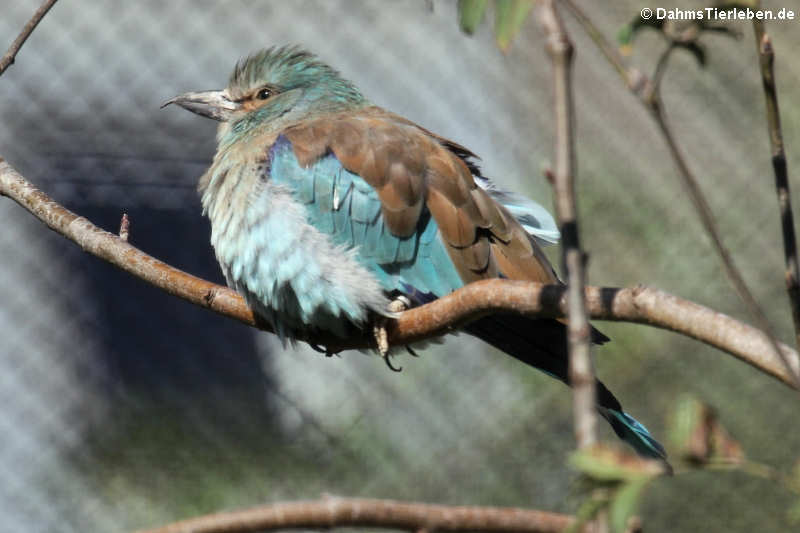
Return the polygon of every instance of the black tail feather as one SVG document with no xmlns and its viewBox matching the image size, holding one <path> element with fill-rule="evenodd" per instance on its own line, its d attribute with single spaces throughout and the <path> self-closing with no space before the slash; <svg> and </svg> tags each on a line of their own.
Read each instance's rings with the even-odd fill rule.
<svg viewBox="0 0 800 533">
<path fill-rule="evenodd" d="M 544 372 L 568 384 L 568 355 L 566 326 L 557 320 L 549 319 L 531 319 L 517 314 L 496 314 L 478 320 L 467 325 L 464 330 L 519 360 Z M 623 411 L 621 404 L 602 382 L 597 381 L 597 403 L 599 412 L 608 420 L 616 434 L 623 440 L 627 442 L 641 455 L 652 458 L 665 459 L 666 455 L 662 446 L 652 438 L 646 428 L 632 417 Z M 591 341 L 599 345 L 606 342 L 610 339 L 593 327 L 591 333 Z"/>
</svg>

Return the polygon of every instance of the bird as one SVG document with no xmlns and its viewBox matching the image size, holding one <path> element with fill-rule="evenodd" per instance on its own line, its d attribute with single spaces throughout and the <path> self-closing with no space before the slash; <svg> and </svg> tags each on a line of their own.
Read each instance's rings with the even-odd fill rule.
<svg viewBox="0 0 800 533">
<path fill-rule="evenodd" d="M 315 55 L 294 44 L 263 49 L 238 61 L 224 90 L 182 93 L 166 102 L 219 122 L 214 160 L 197 182 L 203 210 L 211 225 L 211 242 L 227 284 L 239 292 L 258 318 L 266 321 L 283 341 L 325 334 L 343 338 L 391 319 L 399 311 L 433 301 L 476 280 L 495 278 L 562 284 L 541 247 L 558 241 L 559 229 L 546 209 L 531 199 L 499 187 L 482 174 L 476 155 L 465 147 L 370 102 L 355 85 Z M 463 330 L 517 359 L 568 384 L 567 334 L 564 320 L 527 317 L 510 313 L 498 313 L 467 324 Z M 643 457 L 666 460 L 665 449 L 642 424 L 624 411 L 615 396 L 597 380 L 597 409 L 623 441 Z M 610 339 L 592 327 L 590 340 L 601 345 Z"/>
</svg>

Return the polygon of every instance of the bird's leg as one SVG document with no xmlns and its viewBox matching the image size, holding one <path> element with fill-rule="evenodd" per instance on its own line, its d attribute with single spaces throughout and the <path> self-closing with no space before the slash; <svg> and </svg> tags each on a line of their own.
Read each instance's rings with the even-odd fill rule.
<svg viewBox="0 0 800 533">
<path fill-rule="evenodd" d="M 393 366 L 390 360 L 390 346 L 388 340 L 388 333 L 386 327 L 388 318 L 383 316 L 377 318 L 373 327 L 373 333 L 376 343 L 376 347 L 379 353 L 391 370 L 397 372 L 401 371 L 403 367 L 397 367 Z M 403 312 L 411 307 L 411 303 L 405 296 L 399 295 L 388 304 L 388 311 L 393 314 Z"/>
</svg>

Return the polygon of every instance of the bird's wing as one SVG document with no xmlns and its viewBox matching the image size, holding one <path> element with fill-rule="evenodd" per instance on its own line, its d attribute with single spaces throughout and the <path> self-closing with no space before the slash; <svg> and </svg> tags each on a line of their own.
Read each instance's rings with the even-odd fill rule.
<svg viewBox="0 0 800 533">
<path fill-rule="evenodd" d="M 335 235 L 352 233 L 350 243 L 361 247 L 363 255 L 392 272 L 404 262 L 409 266 L 404 274 L 414 277 L 423 270 L 433 268 L 433 278 L 440 276 L 447 280 L 434 288 L 429 276 L 421 276 L 428 282 L 415 288 L 439 296 L 471 281 L 496 277 L 552 283 L 558 280 L 545 256 L 522 226 L 507 209 L 476 184 L 468 164 L 448 143 L 406 120 L 377 108 L 368 108 L 360 112 L 331 115 L 301 123 L 283 131 L 286 148 L 281 148 L 281 138 L 273 148 L 273 161 L 279 159 L 296 168 L 271 168 L 272 179 L 295 179 L 293 189 L 309 205 L 312 222 L 323 231 Z M 350 192 L 349 210 L 342 208 Z"/>
<path fill-rule="evenodd" d="M 477 174 L 466 149 L 434 135 L 408 121 L 374 107 L 361 112 L 329 116 L 299 124 L 284 131 L 270 150 L 270 178 L 287 185 L 307 207 L 309 222 L 344 246 L 358 248 L 359 259 L 377 276 L 385 288 L 416 296 L 439 297 L 469 282 L 492 277 L 558 283 L 556 275 L 532 236 L 502 202 L 504 197 L 476 184 L 473 173 Z M 465 330 L 524 362 L 568 383 L 566 328 L 560 320 L 530 318 L 509 314 L 487 316 L 466 326 Z M 598 381 L 598 406 L 619 436 L 648 458 L 666 458 L 663 448 L 640 423 L 627 414 L 609 390 Z M 509 200 L 519 213 L 541 218 L 541 213 L 530 213 L 515 195 Z M 592 327 L 592 341 L 602 343 L 609 339 Z"/>
<path fill-rule="evenodd" d="M 334 153 L 326 153 L 303 167 L 296 155 L 297 145 L 293 145 L 285 135 L 280 135 L 270 150 L 269 159 L 270 179 L 289 188 L 297 201 L 306 206 L 307 222 L 330 237 L 335 244 L 347 249 L 356 249 L 358 258 L 378 279 L 387 291 L 397 290 L 406 293 L 417 291 L 422 295 L 440 296 L 462 286 L 463 282 L 455 269 L 443 243 L 438 238 L 438 226 L 426 210 L 422 211 L 416 222 L 415 230 L 406 236 L 399 236 L 389 230 L 382 212 L 382 204 L 375 189 L 359 176 L 345 169 Z"/>
</svg>

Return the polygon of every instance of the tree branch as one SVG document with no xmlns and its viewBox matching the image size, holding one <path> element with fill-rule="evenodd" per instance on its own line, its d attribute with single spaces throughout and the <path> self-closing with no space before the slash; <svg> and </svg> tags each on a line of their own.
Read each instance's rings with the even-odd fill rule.
<svg viewBox="0 0 800 533">
<path fill-rule="evenodd" d="M 23 28 L 21 32 L 0 60 L 0 75 L 2 75 L 9 66 L 14 63 L 15 58 L 22 46 L 42 19 L 56 2 L 58 0 L 46 0 L 37 10 L 32 17 Z"/>
<path fill-rule="evenodd" d="M 579 449 L 590 446 L 597 442 L 596 427 L 597 423 L 595 379 L 590 350 L 590 326 L 587 318 L 584 293 L 585 277 L 585 256 L 580 247 L 575 191 L 574 116 L 571 80 L 572 60 L 574 49 L 552 0 L 544 0 L 540 13 L 540 20 L 546 35 L 546 49 L 553 65 L 555 125 L 555 168 L 553 173 L 555 193 L 556 213 L 562 237 L 563 269 L 567 280 L 568 316 L 569 380 L 573 390 L 573 410 L 575 435 Z"/>
<path fill-rule="evenodd" d="M 198 278 L 165 264 L 61 206 L 28 182 L 0 157 L 0 195 L 9 197 L 35 216 L 51 229 L 78 244 L 86 251 L 173 295 L 253 327 L 271 331 L 267 324 L 257 320 L 244 301 L 235 291 Z M 640 323 L 680 333 L 731 354 L 793 388 L 792 374 L 773 353 L 763 332 L 716 311 L 653 288 L 606 288 L 586 287 L 586 305 L 592 319 Z M 456 331 L 460 326 L 493 312 L 510 311 L 531 316 L 553 318 L 566 316 L 565 287 L 529 282 L 494 279 L 476 282 L 423 306 L 406 311 L 386 325 L 390 343 L 394 345 L 409 344 Z M 308 339 L 315 343 L 339 349 L 369 348 L 372 341 L 366 333 L 363 338 L 343 339 L 333 337 Z M 800 359 L 793 349 L 781 344 L 781 350 L 794 372 L 800 371 Z"/>
<path fill-rule="evenodd" d="M 798 271 L 798 255 L 786 158 L 783 139 L 774 70 L 774 50 L 769 35 L 765 33 L 763 20 L 754 19 L 753 24 L 765 97 L 768 129 L 772 155 L 772 160 L 781 221 L 785 263 L 785 278 L 792 314 L 796 340 L 795 347 L 800 349 L 800 285 Z"/>
<path fill-rule="evenodd" d="M 800 376 L 788 360 L 784 359 L 783 352 L 762 309 L 751 292 L 724 243 L 718 230 L 710 207 L 695 176 L 689 167 L 678 146 L 663 109 L 660 93 L 660 83 L 668 59 L 675 46 L 673 41 L 664 52 L 659 60 L 653 79 L 648 79 L 638 72 L 630 73 L 625 63 L 616 51 L 610 45 L 588 17 L 570 0 L 562 0 L 590 36 L 595 41 L 626 84 L 650 113 L 661 133 L 702 224 L 720 258 L 727 277 L 752 317 L 768 337 L 772 349 L 792 376 L 794 388 L 800 389 Z M 636 83 L 632 83 L 632 79 L 640 79 Z"/>
<path fill-rule="evenodd" d="M 578 449 L 589 448 L 597 443 L 596 379 L 591 356 L 590 342 L 591 330 L 586 312 L 585 289 L 587 257 L 581 248 L 575 192 L 576 162 L 574 143 L 574 123 L 575 119 L 571 77 L 574 49 L 553 0 L 543 0 L 539 18 L 546 35 L 546 49 L 553 65 L 554 110 L 555 128 L 555 167 L 553 173 L 556 213 L 562 240 L 562 270 L 565 274 L 567 287 L 568 316 L 567 331 L 569 361 L 568 376 L 573 392 L 573 421 Z M 609 514 L 602 509 L 594 516 L 593 526 L 601 533 L 609 532 Z"/>
<path fill-rule="evenodd" d="M 450 506 L 388 500 L 328 497 L 321 500 L 279 503 L 238 511 L 219 513 L 189 519 L 139 533 L 214 533 L 253 532 L 280 529 L 352 527 L 386 528 L 413 531 L 447 532 L 468 531 L 491 532 L 560 532 L 570 526 L 575 518 L 565 515 L 548 512 L 517 508 Z"/>
</svg>

